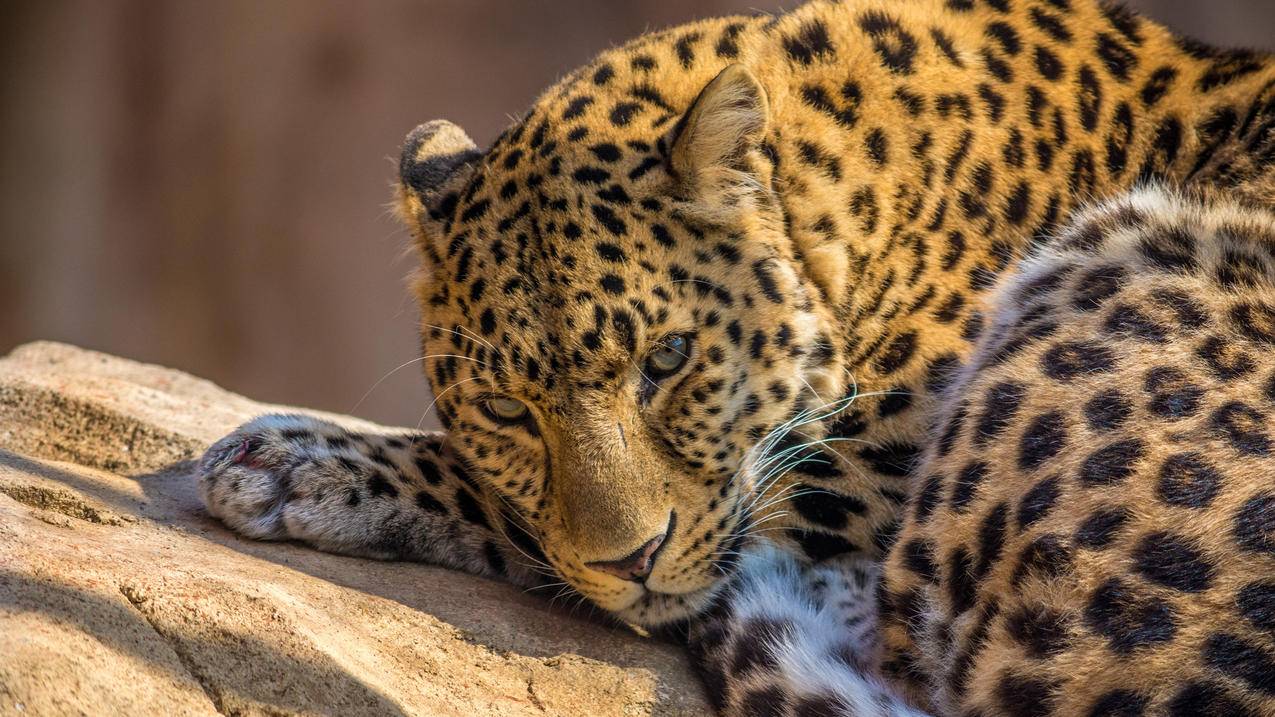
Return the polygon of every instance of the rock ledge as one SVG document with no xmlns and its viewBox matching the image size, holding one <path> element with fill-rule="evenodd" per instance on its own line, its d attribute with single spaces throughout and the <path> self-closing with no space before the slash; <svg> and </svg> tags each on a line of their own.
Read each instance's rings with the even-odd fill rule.
<svg viewBox="0 0 1275 717">
<path fill-rule="evenodd" d="M 19 347 L 0 361 L 0 714 L 253 715 L 257 714 L 494 715 L 707 715 L 700 688 L 678 649 L 598 625 L 504 584 L 419 564 L 386 563 L 322 554 L 297 545 L 256 543 L 239 539 L 202 511 L 190 474 L 194 460 L 210 442 L 257 413 L 298 409 L 256 403 L 183 373 L 44 341 Z M 356 428 L 368 428 L 366 421 L 311 412 Z"/>
</svg>

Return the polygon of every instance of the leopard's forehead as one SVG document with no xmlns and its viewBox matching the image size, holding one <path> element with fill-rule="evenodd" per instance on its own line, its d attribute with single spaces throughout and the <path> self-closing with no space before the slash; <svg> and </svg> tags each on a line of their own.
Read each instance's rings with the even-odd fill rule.
<svg viewBox="0 0 1275 717">
<path fill-rule="evenodd" d="M 669 268 L 679 266 L 677 237 L 684 237 L 687 229 L 667 215 L 667 202 L 660 200 L 657 181 L 637 190 L 624 174 L 645 163 L 645 171 L 664 172 L 657 148 L 648 145 L 612 152 L 613 142 L 554 148 L 545 121 L 537 120 L 538 129 L 515 131 L 486 154 L 481 167 L 461 194 L 439 260 L 432 268 L 427 301 L 434 316 L 446 315 L 498 346 L 501 354 L 553 355 L 579 369 L 599 363 L 592 355 L 626 345 L 630 352 L 641 339 L 640 328 L 668 322 L 675 293 Z M 626 337 L 604 329 L 623 327 Z M 533 367 L 529 380 L 539 379 Z"/>
<path fill-rule="evenodd" d="M 611 380 L 651 342 L 668 333 L 727 323 L 753 301 L 728 274 L 742 269 L 752 275 L 750 248 L 707 233 L 671 210 L 657 182 L 641 192 L 614 184 L 604 185 L 538 179 L 534 170 L 523 173 L 521 182 L 535 185 L 517 204 L 487 203 L 489 217 L 474 217 L 453 227 L 443 255 L 420 287 L 431 322 L 448 328 L 460 325 L 489 344 L 497 357 L 491 362 L 528 384 L 553 390 L 553 378 L 567 368 L 577 384 Z M 518 169 L 501 169 L 503 181 L 518 182 Z M 442 337 L 454 344 L 455 334 Z"/>
</svg>

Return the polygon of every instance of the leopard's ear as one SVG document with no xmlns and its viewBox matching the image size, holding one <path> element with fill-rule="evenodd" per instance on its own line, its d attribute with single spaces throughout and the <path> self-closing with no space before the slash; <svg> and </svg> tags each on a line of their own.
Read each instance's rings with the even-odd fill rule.
<svg viewBox="0 0 1275 717">
<path fill-rule="evenodd" d="M 758 185 L 752 160 L 766 134 L 769 122 L 769 107 L 765 91 L 754 75 L 742 65 L 734 64 L 722 70 L 701 92 L 675 130 L 669 157 L 670 166 L 676 178 L 693 197 L 710 200 L 724 191 L 735 195 L 739 189 Z"/>
<path fill-rule="evenodd" d="M 399 207 L 405 221 L 419 223 L 421 231 L 430 231 L 429 227 L 444 220 L 454 206 L 458 193 L 473 172 L 482 154 L 471 138 L 458 126 L 445 120 L 434 120 L 420 125 L 410 132 L 405 141 L 399 161 Z"/>
</svg>

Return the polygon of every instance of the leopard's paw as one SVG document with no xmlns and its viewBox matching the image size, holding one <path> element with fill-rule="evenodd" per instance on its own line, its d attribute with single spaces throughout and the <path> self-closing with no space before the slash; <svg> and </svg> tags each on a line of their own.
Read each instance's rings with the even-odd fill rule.
<svg viewBox="0 0 1275 717">
<path fill-rule="evenodd" d="M 340 428 L 326 421 L 299 415 L 265 415 L 246 423 L 211 446 L 200 460 L 197 475 L 199 493 L 209 512 L 237 532 L 247 537 L 264 540 L 279 540 L 291 538 L 284 520 L 285 505 L 293 498 L 293 473 L 298 467 L 316 460 L 331 452 L 324 436 L 341 432 Z"/>
</svg>

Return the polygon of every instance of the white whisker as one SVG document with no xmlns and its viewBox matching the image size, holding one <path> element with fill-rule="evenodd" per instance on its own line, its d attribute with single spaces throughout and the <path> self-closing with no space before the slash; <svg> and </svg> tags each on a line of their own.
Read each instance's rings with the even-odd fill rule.
<svg viewBox="0 0 1275 717">
<path fill-rule="evenodd" d="M 435 397 L 426 408 L 416 426 L 417 430 L 420 430 L 421 425 L 428 414 L 442 397 L 444 395 L 461 384 L 484 379 L 486 377 L 477 376 L 457 381 L 449 386 Z"/>
<path fill-rule="evenodd" d="M 395 373 L 405 367 L 412 364 L 434 358 L 455 358 L 475 362 L 487 369 L 488 367 L 485 363 L 473 358 L 465 356 L 450 354 L 433 354 L 412 359 L 401 364 L 388 372 L 375 382 L 368 390 L 347 413 L 353 414 L 378 386 Z"/>
</svg>

